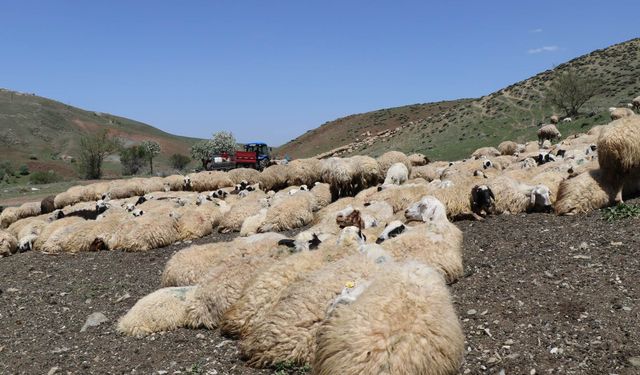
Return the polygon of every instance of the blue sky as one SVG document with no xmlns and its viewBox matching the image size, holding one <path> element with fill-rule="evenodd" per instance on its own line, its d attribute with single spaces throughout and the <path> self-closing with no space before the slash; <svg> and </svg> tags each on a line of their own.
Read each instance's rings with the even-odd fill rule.
<svg viewBox="0 0 640 375">
<path fill-rule="evenodd" d="M 146 122 L 172 133 L 206 138 L 216 130 L 232 130 L 239 141 L 264 140 L 276 146 L 337 117 L 387 107 L 459 98 L 481 96 L 593 50 L 640 36 L 637 21 L 640 10 L 640 1 L 450 1 L 434 3 L 423 1 L 198 1 L 88 1 L 80 0 L 18 1 L 0 0 L 0 87 L 34 93 L 86 109 L 107 112 Z"/>
</svg>

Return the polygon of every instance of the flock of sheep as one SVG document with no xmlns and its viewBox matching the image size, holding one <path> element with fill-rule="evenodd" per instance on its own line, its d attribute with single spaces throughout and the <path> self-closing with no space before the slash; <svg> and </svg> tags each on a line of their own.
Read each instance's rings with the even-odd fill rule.
<svg viewBox="0 0 640 375">
<path fill-rule="evenodd" d="M 423 155 L 390 151 L 376 159 L 367 156 L 295 160 L 286 165 L 274 165 L 261 172 L 249 169 L 114 181 L 76 187 L 43 201 L 5 209 L 0 216 L 0 256 L 28 250 L 52 253 L 106 250 L 143 251 L 205 236 L 215 231 L 240 233 L 234 240 L 189 247 L 174 254 L 162 271 L 162 288 L 139 300 L 118 323 L 118 331 L 135 337 L 182 327 L 217 329 L 238 340 L 241 353 L 251 366 L 270 367 L 282 362 L 311 365 L 317 374 L 402 373 L 454 374 L 461 365 L 465 340 L 447 286 L 463 276 L 462 233 L 451 221 L 463 218 L 481 219 L 488 215 L 543 211 L 566 215 L 587 212 L 640 193 L 640 115 L 615 109 L 612 122 L 552 144 L 560 135 L 557 117 L 538 131 L 539 141 L 523 144 L 507 141 L 496 147 L 479 148 L 468 159 L 454 162 L 431 162 Z M 277 232 L 308 227 L 291 239 Z"/>
</svg>

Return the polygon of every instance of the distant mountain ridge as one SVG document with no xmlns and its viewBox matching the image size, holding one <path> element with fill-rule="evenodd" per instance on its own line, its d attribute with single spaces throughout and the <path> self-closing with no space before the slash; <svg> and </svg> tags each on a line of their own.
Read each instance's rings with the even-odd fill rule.
<svg viewBox="0 0 640 375">
<path fill-rule="evenodd" d="M 393 149 L 408 152 L 421 152 L 436 160 L 451 160 L 466 157 L 479 147 L 498 144 L 504 140 L 522 141 L 536 139 L 537 124 L 547 121 L 552 113 L 562 114 L 545 104 L 544 93 L 554 71 L 576 70 L 580 73 L 599 78 L 603 83 L 601 93 L 588 101 L 581 110 L 581 115 L 568 124 L 560 124 L 563 135 L 587 131 L 591 126 L 609 122 L 608 107 L 623 106 L 640 93 L 640 39 L 636 38 L 578 57 L 556 67 L 477 99 L 465 99 L 435 103 L 417 104 L 353 115 L 328 122 L 315 129 L 311 130 L 278 148 L 278 153 L 298 157 L 361 154 L 376 156 Z"/>
</svg>

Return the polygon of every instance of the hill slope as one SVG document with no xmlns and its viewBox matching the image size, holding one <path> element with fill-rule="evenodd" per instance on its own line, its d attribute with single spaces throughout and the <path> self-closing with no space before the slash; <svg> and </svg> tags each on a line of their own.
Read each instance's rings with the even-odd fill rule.
<svg viewBox="0 0 640 375">
<path fill-rule="evenodd" d="M 554 72 L 574 69 L 583 74 L 599 78 L 603 83 L 601 93 L 587 102 L 581 110 L 581 114 L 572 123 L 560 125 L 563 136 L 584 131 L 594 124 L 609 122 L 608 108 L 612 106 L 623 106 L 640 93 L 640 39 L 633 39 L 577 58 L 530 78 L 480 98 L 437 103 L 419 104 L 382 110 L 346 117 L 329 122 L 316 129 L 310 131 L 279 148 L 279 153 L 299 157 L 306 157 L 325 153 L 333 149 L 338 149 L 337 155 L 347 155 L 355 153 L 377 156 L 388 150 L 395 149 L 407 152 L 422 152 L 433 159 L 448 160 L 459 159 L 467 156 L 478 147 L 498 144 L 505 139 L 521 141 L 536 139 L 537 124 L 548 121 L 549 116 L 554 113 L 563 114 L 544 104 L 544 92 Z M 377 137 L 380 130 L 395 129 Z"/>
<path fill-rule="evenodd" d="M 62 160 L 65 156 L 78 156 L 78 141 L 82 135 L 94 133 L 104 128 L 108 129 L 109 133 L 124 140 L 125 144 L 137 143 L 143 140 L 154 140 L 161 144 L 162 152 L 158 160 L 160 168 L 165 167 L 169 155 L 176 153 L 188 154 L 189 148 L 197 139 L 177 136 L 162 131 L 149 125 L 132 120 L 108 114 L 83 110 L 52 100 L 38 96 L 0 89 L 0 147 L 2 151 L 2 160 L 8 160 L 15 165 L 28 164 L 31 170 L 46 170 L 53 169 L 66 176 L 73 176 L 75 172 L 73 165 Z M 111 165 L 112 170 L 118 166 Z"/>
</svg>

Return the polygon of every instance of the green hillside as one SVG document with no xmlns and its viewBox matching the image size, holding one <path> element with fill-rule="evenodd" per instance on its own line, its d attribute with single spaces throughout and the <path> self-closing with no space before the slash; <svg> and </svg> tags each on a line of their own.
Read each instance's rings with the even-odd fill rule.
<svg viewBox="0 0 640 375">
<path fill-rule="evenodd" d="M 396 149 L 406 152 L 421 152 L 436 160 L 451 160 L 465 157 L 478 147 L 497 144 L 504 140 L 525 141 L 535 139 L 538 124 L 547 121 L 552 113 L 563 115 L 560 111 L 545 104 L 545 91 L 555 71 L 575 70 L 582 75 L 598 78 L 602 83 L 601 93 L 591 99 L 582 107 L 581 112 L 571 123 L 559 125 L 563 136 L 584 131 L 595 124 L 603 124 L 609 121 L 608 107 L 624 106 L 640 93 L 640 39 L 633 39 L 577 58 L 542 73 L 481 98 L 437 103 L 419 104 L 376 111 L 335 120 L 305 134 L 281 147 L 278 151 L 297 157 L 317 155 L 338 147 L 350 144 L 341 154 L 346 155 L 358 153 L 376 156 L 388 150 Z M 395 129 L 399 127 L 392 136 L 380 137 L 372 142 L 363 142 L 362 134 L 371 129 L 371 135 L 378 129 Z M 327 133 L 333 135 L 320 141 L 314 139 Z"/>
</svg>

